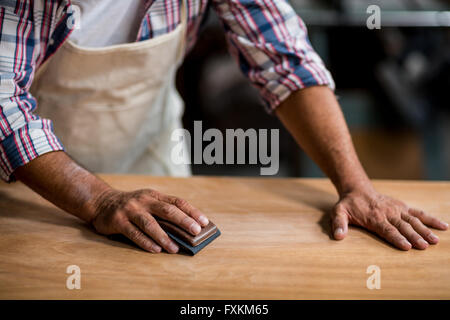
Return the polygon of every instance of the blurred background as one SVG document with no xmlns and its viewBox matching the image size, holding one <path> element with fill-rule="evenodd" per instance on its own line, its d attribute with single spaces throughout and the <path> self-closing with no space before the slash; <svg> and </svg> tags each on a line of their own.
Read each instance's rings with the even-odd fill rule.
<svg viewBox="0 0 450 320">
<path fill-rule="evenodd" d="M 336 92 L 351 132 L 356 149 L 363 165 L 371 178 L 449 180 L 450 176 L 450 0 L 289 0 L 292 5 L 308 26 L 310 40 L 332 74 L 336 83 Z M 278 176 L 304 177 L 324 177 L 323 173 L 295 143 L 276 117 L 266 113 L 257 92 L 240 72 L 238 66 L 228 53 L 221 25 L 214 12 L 211 8 L 201 30 L 197 44 L 187 57 L 177 76 L 177 86 L 186 103 L 184 122 L 186 128 L 192 132 L 194 120 L 203 120 L 203 132 L 208 128 L 217 128 L 221 130 L 228 128 L 280 128 L 280 168 Z M 192 165 L 193 173 L 197 175 L 228 175 L 251 176 L 260 174 L 260 165 Z M 373 3 L 381 7 L 381 30 L 370 30 L 366 27 L 367 7 Z"/>
</svg>

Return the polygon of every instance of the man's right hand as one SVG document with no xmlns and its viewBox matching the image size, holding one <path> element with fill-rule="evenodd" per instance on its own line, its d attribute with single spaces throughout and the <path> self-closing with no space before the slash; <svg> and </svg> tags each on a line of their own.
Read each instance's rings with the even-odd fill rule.
<svg viewBox="0 0 450 320">
<path fill-rule="evenodd" d="M 194 235 L 200 233 L 200 227 L 208 225 L 208 219 L 197 209 L 185 201 L 176 197 L 165 195 L 153 190 L 147 189 L 129 192 L 124 192 L 116 190 L 94 175 L 77 164 L 63 151 L 48 153 L 34 159 L 25 165 L 16 169 L 14 173 L 17 178 L 36 192 L 57 206 L 71 214 L 93 225 L 98 232 L 105 235 L 118 234 L 123 234 L 145 250 L 152 252 L 160 252 L 162 248 L 171 253 L 178 252 L 178 247 L 161 228 L 153 216 L 157 216 L 172 222 Z"/>
<path fill-rule="evenodd" d="M 197 235 L 201 231 L 201 227 L 207 225 L 209 221 L 199 210 L 191 205 L 185 200 L 172 196 L 168 196 L 151 189 L 145 189 L 129 192 L 123 192 L 115 190 L 108 190 L 101 194 L 95 202 L 96 209 L 95 216 L 91 222 L 98 232 L 105 235 L 118 234 L 123 234 L 143 249 L 153 253 L 160 253 L 163 247 L 168 253 L 177 253 L 178 247 L 168 236 L 162 229 L 156 220 L 153 215 L 174 223 L 193 235 Z"/>
</svg>

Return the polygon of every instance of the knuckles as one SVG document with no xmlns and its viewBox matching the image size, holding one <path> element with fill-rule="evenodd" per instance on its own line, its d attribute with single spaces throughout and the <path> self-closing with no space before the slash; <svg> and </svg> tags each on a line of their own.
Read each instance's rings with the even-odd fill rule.
<svg viewBox="0 0 450 320">
<path fill-rule="evenodd" d="M 344 204 L 340 203 L 339 203 L 335 205 L 334 209 L 334 213 L 337 214 L 341 212 L 344 212 L 346 207 L 345 206 Z"/>
<path fill-rule="evenodd" d="M 174 219 L 175 218 L 177 214 L 177 210 L 174 206 L 164 203 L 160 202 L 159 204 L 158 202 L 158 208 L 160 212 L 164 215 L 164 217 L 170 220 Z"/>
<path fill-rule="evenodd" d="M 163 197 L 158 191 L 150 189 L 142 189 L 130 192 L 115 192 L 109 196 L 105 196 L 102 207 L 99 209 L 99 213 L 93 221 L 94 228 L 101 233 L 107 234 L 125 229 L 127 222 L 132 213 L 137 217 L 140 227 L 145 230 L 153 230 L 158 223 L 154 218 L 145 217 L 139 213 L 148 211 L 149 208 L 153 213 L 172 221 L 177 220 L 185 224 L 191 223 L 191 219 L 186 215 L 183 217 L 179 216 L 180 210 L 184 207 L 188 206 L 188 202 L 184 199 L 173 196 L 170 197 L 170 203 L 159 200 Z M 137 233 L 129 236 L 137 237 L 140 235 Z"/>
<path fill-rule="evenodd" d="M 144 200 L 150 200 L 154 199 L 158 200 L 159 199 L 161 194 L 157 191 L 152 189 L 142 189 L 144 190 L 140 190 L 140 192 L 138 198 Z"/>
<path fill-rule="evenodd" d="M 417 217 L 414 217 L 420 220 L 421 219 L 425 218 L 426 216 L 425 212 L 421 210 L 416 210 L 416 213 Z"/>
<path fill-rule="evenodd" d="M 125 211 L 130 212 L 134 212 L 140 209 L 141 206 L 137 199 L 131 199 L 124 203 L 123 208 Z"/>
<path fill-rule="evenodd" d="M 379 232 L 385 235 L 390 234 L 395 232 L 395 228 L 392 226 L 386 223 L 381 223 L 383 224 L 378 225 Z"/>
<path fill-rule="evenodd" d="M 367 223 L 374 226 L 383 225 L 386 220 L 386 215 L 381 210 L 377 209 L 374 209 L 367 217 Z"/>
<path fill-rule="evenodd" d="M 140 224 L 141 224 L 143 229 L 146 230 L 151 230 L 155 228 L 157 223 L 155 219 L 150 219 L 143 216 L 139 216 Z"/>
<path fill-rule="evenodd" d="M 141 235 L 140 231 L 138 229 L 134 229 L 129 231 L 128 235 L 131 240 L 136 241 L 140 239 Z"/>
<path fill-rule="evenodd" d="M 173 197 L 172 203 L 179 208 L 182 208 L 188 206 L 188 202 L 185 200 L 177 197 Z"/>
</svg>

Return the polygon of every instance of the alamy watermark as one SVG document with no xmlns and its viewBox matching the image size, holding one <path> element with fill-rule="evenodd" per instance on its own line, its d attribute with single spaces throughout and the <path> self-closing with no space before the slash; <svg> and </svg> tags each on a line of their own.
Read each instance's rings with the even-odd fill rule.
<svg viewBox="0 0 450 320">
<path fill-rule="evenodd" d="M 171 159 L 174 164 L 191 164 L 191 158 L 190 156 L 193 152 L 193 164 L 200 164 L 204 163 L 209 165 L 216 164 L 261 164 L 260 175 L 274 175 L 278 173 L 279 167 L 279 129 L 262 129 L 256 130 L 251 128 L 244 131 L 243 129 L 225 129 L 225 136 L 220 130 L 213 128 L 208 129 L 203 132 L 202 121 L 194 121 L 194 134 L 193 138 L 188 130 L 184 129 L 177 129 L 172 132 L 171 139 L 176 143 L 171 152 Z M 270 137 L 270 153 L 268 152 L 269 146 L 269 135 Z M 208 144 L 203 148 L 204 141 Z"/>
<path fill-rule="evenodd" d="M 371 30 L 376 29 L 381 29 L 381 10 L 379 6 L 377 5 L 371 5 L 367 7 L 366 13 L 370 15 L 369 16 L 366 21 L 366 24 L 367 28 Z"/>
<path fill-rule="evenodd" d="M 375 265 L 371 265 L 367 267 L 366 272 L 368 274 L 370 274 L 366 282 L 366 285 L 369 290 L 377 289 L 381 289 L 381 270 L 379 266 Z"/>
<path fill-rule="evenodd" d="M 70 290 L 77 289 L 81 289 L 81 270 L 79 266 L 75 265 L 69 265 L 66 270 L 66 273 L 71 275 L 67 278 L 66 283 L 66 288 Z"/>
<path fill-rule="evenodd" d="M 366 10 L 366 12 L 369 16 L 366 21 L 367 28 L 371 30 L 376 29 L 381 29 L 381 8 L 377 5 L 369 5 Z M 66 22 L 68 29 L 81 29 L 81 10 L 79 6 L 72 4 L 67 9 L 68 18 Z"/>
<path fill-rule="evenodd" d="M 68 17 L 66 23 L 67 27 L 70 29 L 80 29 L 81 27 L 81 10 L 79 6 L 71 4 L 68 8 L 67 11 Z"/>
</svg>

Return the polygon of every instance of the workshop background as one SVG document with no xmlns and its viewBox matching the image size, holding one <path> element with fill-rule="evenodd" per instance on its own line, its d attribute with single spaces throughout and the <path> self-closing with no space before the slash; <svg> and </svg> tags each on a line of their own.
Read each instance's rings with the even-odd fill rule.
<svg viewBox="0 0 450 320">
<path fill-rule="evenodd" d="M 450 0 L 369 0 L 289 0 L 307 25 L 311 42 L 331 72 L 336 82 L 336 92 L 349 126 L 356 149 L 363 165 L 371 178 L 450 180 L 450 105 L 449 101 L 450 79 Z M 211 7 L 195 47 L 190 53 L 178 73 L 177 86 L 186 103 L 184 126 L 193 133 L 193 120 L 203 120 L 203 129 L 216 128 L 223 130 L 230 128 L 280 128 L 280 168 L 278 176 L 302 177 L 323 177 L 323 173 L 295 143 L 276 117 L 267 114 L 257 92 L 241 73 L 236 63 L 228 53 L 222 27 Z M 248 176 L 259 175 L 260 165 L 192 165 L 193 173 L 197 175 L 225 175 Z M 366 25 L 368 5 L 378 4 L 381 9 L 381 30 L 369 30 Z"/>
</svg>

